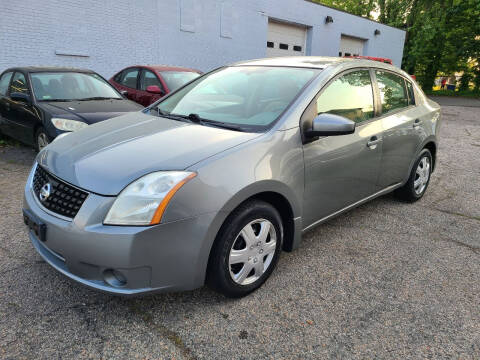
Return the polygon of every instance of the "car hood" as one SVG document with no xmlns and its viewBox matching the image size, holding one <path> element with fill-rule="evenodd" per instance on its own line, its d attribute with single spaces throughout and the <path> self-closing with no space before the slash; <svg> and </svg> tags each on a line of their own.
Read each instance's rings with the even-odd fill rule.
<svg viewBox="0 0 480 360">
<path fill-rule="evenodd" d="M 37 155 L 38 163 L 62 180 L 89 191 L 103 195 L 117 195 L 126 185 L 148 173 L 163 170 L 182 170 L 206 158 L 259 136 L 259 133 L 248 133 L 172 120 L 137 112 L 104 121 L 68 135 L 56 140 Z"/>
<path fill-rule="evenodd" d="M 129 100 L 123 99 L 111 100 L 72 101 L 66 102 L 39 102 L 39 106 L 52 115 L 52 117 L 61 117 L 69 119 L 78 120 L 82 121 L 88 124 L 92 124 L 104 120 L 122 115 L 128 112 L 132 112 L 142 110 L 142 106 Z"/>
</svg>

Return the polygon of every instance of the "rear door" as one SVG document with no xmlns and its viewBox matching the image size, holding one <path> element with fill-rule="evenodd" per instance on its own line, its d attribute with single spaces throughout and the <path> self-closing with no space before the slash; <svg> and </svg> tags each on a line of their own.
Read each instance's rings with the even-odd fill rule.
<svg viewBox="0 0 480 360">
<path fill-rule="evenodd" d="M 321 137 L 304 144 L 305 183 L 304 208 L 304 223 L 306 227 L 327 216 L 373 194 L 378 190 L 376 185 L 379 171 L 382 151 L 382 130 L 381 123 L 376 116 L 371 76 L 371 72 L 367 69 L 356 69 L 342 73 L 327 84 L 312 102 L 302 116 L 302 128 L 311 127 L 311 122 L 316 115 L 323 113 L 333 113 L 347 118 L 356 122 L 356 129 L 354 134 L 346 135 Z"/>
<path fill-rule="evenodd" d="M 139 68 L 128 68 L 123 70 L 120 77 L 118 78 L 117 87 L 118 90 L 123 91 L 123 90 L 127 92 L 126 97 L 131 100 L 137 101 L 137 93 L 140 70 Z"/>
<path fill-rule="evenodd" d="M 162 97 L 166 93 L 165 89 L 163 85 L 155 73 L 150 70 L 146 69 L 142 69 L 140 76 L 140 82 L 139 89 L 137 93 L 137 102 L 143 106 L 147 106 L 151 104 Z M 164 94 L 155 94 L 147 92 L 146 90 L 148 86 L 157 86 Z"/>
<path fill-rule="evenodd" d="M 384 130 L 383 151 L 383 155 L 381 165 L 381 173 L 379 177 L 379 187 L 384 188 L 403 181 L 408 174 L 409 168 L 418 148 L 422 142 L 422 138 L 426 136 L 421 125 L 422 117 L 418 117 L 418 112 L 416 109 L 415 98 L 412 84 L 409 80 L 396 73 L 384 70 L 375 70 L 376 84 L 377 82 L 381 109 L 382 126 Z"/>
</svg>

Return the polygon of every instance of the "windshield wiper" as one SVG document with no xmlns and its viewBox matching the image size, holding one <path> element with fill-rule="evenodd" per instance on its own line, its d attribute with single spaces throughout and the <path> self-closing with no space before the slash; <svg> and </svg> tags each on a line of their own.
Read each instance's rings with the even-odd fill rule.
<svg viewBox="0 0 480 360">
<path fill-rule="evenodd" d="M 200 117 L 198 114 L 192 113 L 188 115 L 177 114 L 167 113 L 163 111 L 158 107 L 155 109 L 158 115 L 159 116 L 179 121 L 187 121 L 196 124 L 206 125 L 206 124 L 217 127 L 238 131 L 244 131 L 241 126 L 224 122 L 212 120 Z"/>
<path fill-rule="evenodd" d="M 84 98 L 76 99 L 76 101 L 81 101 L 98 100 L 108 100 L 113 99 L 118 100 L 122 100 L 122 98 L 108 97 L 91 97 L 87 98 Z"/>
<path fill-rule="evenodd" d="M 67 102 L 74 101 L 74 99 L 42 99 L 37 101 L 46 102 Z"/>
<path fill-rule="evenodd" d="M 160 108 L 156 107 L 158 108 L 153 108 L 149 110 L 153 110 L 155 109 L 158 115 L 159 116 L 174 120 L 180 121 L 184 121 L 189 119 L 181 115 L 179 115 L 167 113 L 163 111 Z"/>
<path fill-rule="evenodd" d="M 173 116 L 180 117 L 187 120 L 190 120 L 190 122 L 198 124 L 205 125 L 207 124 L 213 126 L 232 130 L 239 131 L 243 131 L 242 127 L 241 126 L 229 123 L 218 121 L 213 120 L 200 117 L 198 114 L 192 113 L 188 115 L 170 114 Z"/>
</svg>

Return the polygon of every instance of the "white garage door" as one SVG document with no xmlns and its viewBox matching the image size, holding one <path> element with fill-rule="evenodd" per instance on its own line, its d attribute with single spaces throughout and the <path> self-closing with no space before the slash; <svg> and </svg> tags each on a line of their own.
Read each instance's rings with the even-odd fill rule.
<svg viewBox="0 0 480 360">
<path fill-rule="evenodd" d="M 363 50 L 365 42 L 365 40 L 359 38 L 343 35 L 341 37 L 340 49 L 339 52 L 339 56 L 359 56 L 363 55 Z"/>
<path fill-rule="evenodd" d="M 306 33 L 306 28 L 290 24 L 273 21 L 269 21 L 268 25 L 267 44 L 267 48 L 266 53 L 267 57 L 286 56 L 298 56 L 305 55 Z"/>
</svg>

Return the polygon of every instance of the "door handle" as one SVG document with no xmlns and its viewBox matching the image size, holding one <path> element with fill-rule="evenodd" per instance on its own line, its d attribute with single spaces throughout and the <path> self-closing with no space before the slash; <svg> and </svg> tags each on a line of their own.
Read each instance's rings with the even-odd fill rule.
<svg viewBox="0 0 480 360">
<path fill-rule="evenodd" d="M 414 123 L 413 124 L 413 128 L 419 128 L 420 126 L 420 121 L 419 119 L 415 119 Z"/>
<path fill-rule="evenodd" d="M 372 136 L 368 142 L 367 143 L 367 147 L 373 150 L 374 149 L 376 148 L 380 140 L 379 140 L 377 136 Z"/>
</svg>

